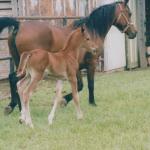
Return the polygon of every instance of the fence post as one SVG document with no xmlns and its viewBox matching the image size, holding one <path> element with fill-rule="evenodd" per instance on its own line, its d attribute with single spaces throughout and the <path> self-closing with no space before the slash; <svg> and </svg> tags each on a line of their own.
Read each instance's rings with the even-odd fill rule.
<svg viewBox="0 0 150 150">
<path fill-rule="evenodd" d="M 138 0 L 136 1 L 137 7 L 137 14 L 138 18 L 137 22 L 138 26 L 138 33 L 137 37 L 138 41 L 138 45 L 139 55 L 140 67 L 143 68 L 147 67 L 146 57 L 145 56 L 146 49 L 145 42 L 146 42 L 145 33 L 146 30 L 144 22 L 145 22 L 145 0 L 143 3 L 143 0 Z"/>
<path fill-rule="evenodd" d="M 63 18 L 63 26 L 67 25 L 67 19 L 65 18 Z"/>
</svg>

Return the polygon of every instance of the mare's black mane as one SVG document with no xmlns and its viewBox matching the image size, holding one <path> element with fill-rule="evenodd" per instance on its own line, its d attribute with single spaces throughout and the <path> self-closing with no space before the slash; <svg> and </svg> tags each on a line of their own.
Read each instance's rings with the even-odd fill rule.
<svg viewBox="0 0 150 150">
<path fill-rule="evenodd" d="M 101 6 L 96 9 L 93 11 L 92 11 L 90 15 L 79 20 L 74 21 L 73 25 L 75 29 L 76 28 L 82 26 L 84 24 L 85 24 L 88 30 L 93 34 L 95 34 L 101 37 L 105 37 L 108 31 L 116 18 L 115 19 L 115 14 L 116 4 L 119 2 L 117 2 L 107 5 Z"/>
</svg>

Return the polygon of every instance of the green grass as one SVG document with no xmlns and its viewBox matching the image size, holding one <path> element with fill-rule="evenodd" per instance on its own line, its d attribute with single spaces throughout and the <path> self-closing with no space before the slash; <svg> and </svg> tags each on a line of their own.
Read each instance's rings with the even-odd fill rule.
<svg viewBox="0 0 150 150">
<path fill-rule="evenodd" d="M 88 98 L 87 91 L 86 77 L 84 80 L 84 89 L 82 93 L 80 93 L 81 107 L 84 113 L 84 119 L 81 121 L 76 120 L 74 105 L 71 103 L 65 108 L 59 108 L 56 113 L 56 117 L 52 126 L 48 126 L 47 116 L 50 110 L 50 104 L 54 91 L 54 83 L 49 81 L 42 81 L 42 82 L 34 94 L 30 103 L 32 120 L 34 125 L 34 130 L 18 123 L 19 113 L 17 108 L 10 116 L 3 116 L 3 108 L 8 104 L 8 100 L 2 101 L 0 103 L 0 150 L 150 150 L 150 69 L 145 70 L 141 70 L 129 72 L 123 72 L 107 74 L 96 74 L 95 96 L 98 107 L 90 107 L 86 99 Z M 65 90 L 69 92 L 69 87 L 66 81 L 65 84 Z"/>
</svg>

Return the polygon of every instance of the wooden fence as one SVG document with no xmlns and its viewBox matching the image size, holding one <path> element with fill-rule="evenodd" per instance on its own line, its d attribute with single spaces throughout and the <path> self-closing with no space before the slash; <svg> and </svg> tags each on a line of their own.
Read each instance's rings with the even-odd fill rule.
<svg viewBox="0 0 150 150">
<path fill-rule="evenodd" d="M 62 26 L 67 24 L 71 22 L 75 19 L 78 19 L 89 14 L 99 3 L 102 0 L 0 0 L 0 16 L 12 16 L 22 21 L 23 20 L 49 20 L 52 24 Z M 0 79 L 9 77 L 8 76 L 9 72 L 13 70 L 14 68 L 12 64 L 12 60 L 9 54 L 7 41 L 8 31 L 6 30 L 1 34 L 0 35 Z"/>
</svg>

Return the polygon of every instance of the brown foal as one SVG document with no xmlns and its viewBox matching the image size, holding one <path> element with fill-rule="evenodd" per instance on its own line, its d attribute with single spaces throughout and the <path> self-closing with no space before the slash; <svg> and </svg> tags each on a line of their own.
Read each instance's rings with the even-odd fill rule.
<svg viewBox="0 0 150 150">
<path fill-rule="evenodd" d="M 80 47 L 83 47 L 84 45 L 88 46 L 91 50 L 95 50 L 97 47 L 97 45 L 92 39 L 86 28 L 82 26 L 70 34 L 63 49 L 60 51 L 56 53 L 50 53 L 43 49 L 35 49 L 29 52 L 25 52 L 21 54 L 21 58 L 17 73 L 18 75 L 19 76 L 26 72 L 26 74 L 24 78 L 17 83 L 18 91 L 19 94 L 21 98 L 21 106 L 22 104 L 21 116 L 20 121 L 25 123 L 31 127 L 33 127 L 29 109 L 29 100 L 33 91 L 36 87 L 38 82 L 42 79 L 43 75 L 44 72 L 46 68 L 49 69 L 52 74 L 57 77 L 56 90 L 56 95 L 54 100 L 54 104 L 50 113 L 48 117 L 48 120 L 49 124 L 52 124 L 55 112 L 56 109 L 59 101 L 62 97 L 61 92 L 62 94 L 62 81 L 64 78 L 68 79 L 71 85 L 73 96 L 74 102 L 76 109 L 77 113 L 77 117 L 78 119 L 82 119 L 83 115 L 81 109 L 80 110 L 79 97 L 77 87 L 77 80 L 76 75 L 78 70 L 79 64 L 78 60 L 79 54 L 81 50 Z"/>
</svg>

